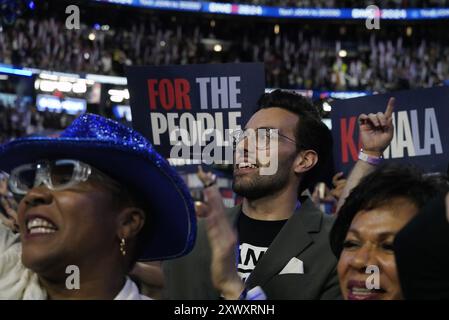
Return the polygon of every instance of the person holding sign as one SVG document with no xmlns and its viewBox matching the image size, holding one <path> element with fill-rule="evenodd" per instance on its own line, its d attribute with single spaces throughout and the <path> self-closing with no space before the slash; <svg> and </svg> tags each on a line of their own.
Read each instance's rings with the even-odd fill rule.
<svg viewBox="0 0 449 320">
<path fill-rule="evenodd" d="M 2 219 L 10 228 L 0 223 L 0 299 L 93 299 L 146 300 L 129 274 L 137 260 L 144 262 L 176 258 L 189 253 L 195 240 L 196 221 L 192 200 L 186 186 L 178 175 L 143 136 L 131 129 L 114 121 L 93 114 L 85 114 L 78 118 L 58 138 L 34 137 L 18 139 L 0 147 L 0 170 L 9 173 L 8 185 L 11 191 L 22 198 L 17 209 L 17 215 L 7 206 L 8 218 Z M 134 275 L 144 279 L 149 268 L 141 265 Z M 14 234 L 12 230 L 16 217 L 20 233 Z"/>
<path fill-rule="evenodd" d="M 362 147 L 359 158 L 347 180 L 339 206 L 338 216 L 331 232 L 330 239 L 333 252 L 339 260 L 338 269 L 341 288 L 344 298 L 350 300 L 395 300 L 404 298 L 398 274 L 396 260 L 398 252 L 393 244 L 400 230 L 416 215 L 422 207 L 438 194 L 448 192 L 448 182 L 436 177 L 425 177 L 421 171 L 413 167 L 402 164 L 378 166 L 382 163 L 382 154 L 389 145 L 393 137 L 393 120 L 394 98 L 390 98 L 385 113 L 380 112 L 376 114 L 360 115 L 359 122 Z"/>
<path fill-rule="evenodd" d="M 276 90 L 262 96 L 259 101 L 259 109 L 247 123 L 244 131 L 236 137 L 233 190 L 243 197 L 243 205 L 232 208 L 227 214 L 220 203 L 220 197 L 212 179 L 200 171 L 199 175 L 205 185 L 204 191 L 206 202 L 198 207 L 198 214 L 207 218 L 200 220 L 195 248 L 190 255 L 165 264 L 167 297 L 173 299 L 216 299 L 221 296 L 227 299 L 258 299 L 262 297 L 269 299 L 337 299 L 341 297 L 336 271 L 336 260 L 331 251 L 328 238 L 333 219 L 317 209 L 309 198 L 299 196 L 308 188 L 313 188 L 313 181 L 319 181 L 319 172 L 328 165 L 332 144 L 331 134 L 320 118 L 318 112 L 304 97 L 290 92 Z M 263 175 L 262 171 L 271 165 L 261 162 L 259 151 L 266 152 L 270 160 L 277 155 L 278 168 L 272 175 Z M 258 136 L 255 148 L 248 148 L 251 132 Z M 278 145 L 277 149 L 271 147 L 274 139 Z"/>
</svg>

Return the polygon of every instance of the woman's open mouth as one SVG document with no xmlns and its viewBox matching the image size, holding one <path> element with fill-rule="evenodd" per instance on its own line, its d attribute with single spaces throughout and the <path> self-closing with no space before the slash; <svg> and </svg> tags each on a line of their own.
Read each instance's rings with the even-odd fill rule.
<svg viewBox="0 0 449 320">
<path fill-rule="evenodd" d="M 347 287 L 349 291 L 348 294 L 348 300 L 377 300 L 381 299 L 381 295 L 385 293 L 386 292 L 385 290 L 381 288 L 377 289 L 368 289 L 365 282 L 363 281 L 354 281 L 352 280 L 348 282 L 348 286 Z"/>
<path fill-rule="evenodd" d="M 27 217 L 26 226 L 26 236 L 28 237 L 40 236 L 47 235 L 55 233 L 58 229 L 57 227 L 52 221 L 47 218 L 41 216 L 35 215 L 31 215 Z"/>
</svg>

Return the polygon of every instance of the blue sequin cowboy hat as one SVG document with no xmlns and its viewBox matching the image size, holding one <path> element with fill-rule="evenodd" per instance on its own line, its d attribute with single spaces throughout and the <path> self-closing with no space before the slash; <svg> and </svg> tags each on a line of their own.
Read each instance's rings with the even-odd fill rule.
<svg viewBox="0 0 449 320">
<path fill-rule="evenodd" d="M 46 159 L 73 159 L 81 161 L 93 166 L 116 180 L 122 184 L 138 191 L 141 199 L 148 202 L 151 209 L 151 227 L 148 236 L 144 237 L 143 251 L 137 259 L 141 261 L 164 260 L 180 257 L 190 252 L 195 242 L 196 230 L 196 219 L 192 199 L 186 186 L 178 174 L 170 166 L 167 161 L 158 154 L 148 140 L 134 130 L 126 126 L 94 114 L 84 114 L 78 118 L 65 130 L 57 137 L 30 137 L 18 139 L 0 146 L 0 171 L 9 172 L 20 165 Z"/>
</svg>

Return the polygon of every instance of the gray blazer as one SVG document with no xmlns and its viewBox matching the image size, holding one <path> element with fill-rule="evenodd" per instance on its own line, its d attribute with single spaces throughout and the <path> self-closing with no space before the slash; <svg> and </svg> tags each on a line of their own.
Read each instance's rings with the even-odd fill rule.
<svg viewBox="0 0 449 320">
<path fill-rule="evenodd" d="M 269 299 L 341 299 L 341 295 L 336 270 L 337 261 L 330 248 L 329 241 L 329 232 L 334 220 L 317 209 L 309 198 L 302 198 L 300 207 L 286 223 L 256 266 L 246 282 L 247 288 L 250 289 L 256 286 L 261 286 Z M 172 299 L 219 299 L 219 293 L 212 287 L 210 267 L 211 254 L 204 223 L 201 219 L 198 223 L 197 239 L 193 251 L 185 257 L 162 263 L 166 279 L 165 298 Z M 295 257 L 303 262 L 303 273 L 280 273 L 291 259 Z M 242 207 L 238 206 L 228 210 L 229 220 L 234 224 Z"/>
</svg>

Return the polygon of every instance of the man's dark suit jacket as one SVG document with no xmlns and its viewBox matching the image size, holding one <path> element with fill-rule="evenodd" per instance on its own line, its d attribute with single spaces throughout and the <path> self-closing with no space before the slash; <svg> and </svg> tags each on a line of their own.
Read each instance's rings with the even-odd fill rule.
<svg viewBox="0 0 449 320">
<path fill-rule="evenodd" d="M 309 198 L 302 198 L 300 206 L 286 223 L 256 266 L 247 280 L 246 285 L 248 289 L 258 286 L 262 287 L 268 299 L 340 299 L 341 295 L 336 270 L 337 261 L 330 248 L 329 241 L 329 232 L 333 223 L 333 218 L 322 213 Z M 195 246 L 192 252 L 186 256 L 172 261 L 164 262 L 163 266 L 166 279 L 165 299 L 218 299 L 220 294 L 214 288 L 211 281 L 210 265 L 211 261 L 211 254 L 204 223 L 200 220 L 198 226 L 197 238 Z M 280 273 L 291 259 L 295 257 L 303 262 L 303 273 Z M 230 221 L 235 224 L 242 207 L 238 206 L 228 210 Z"/>
</svg>

